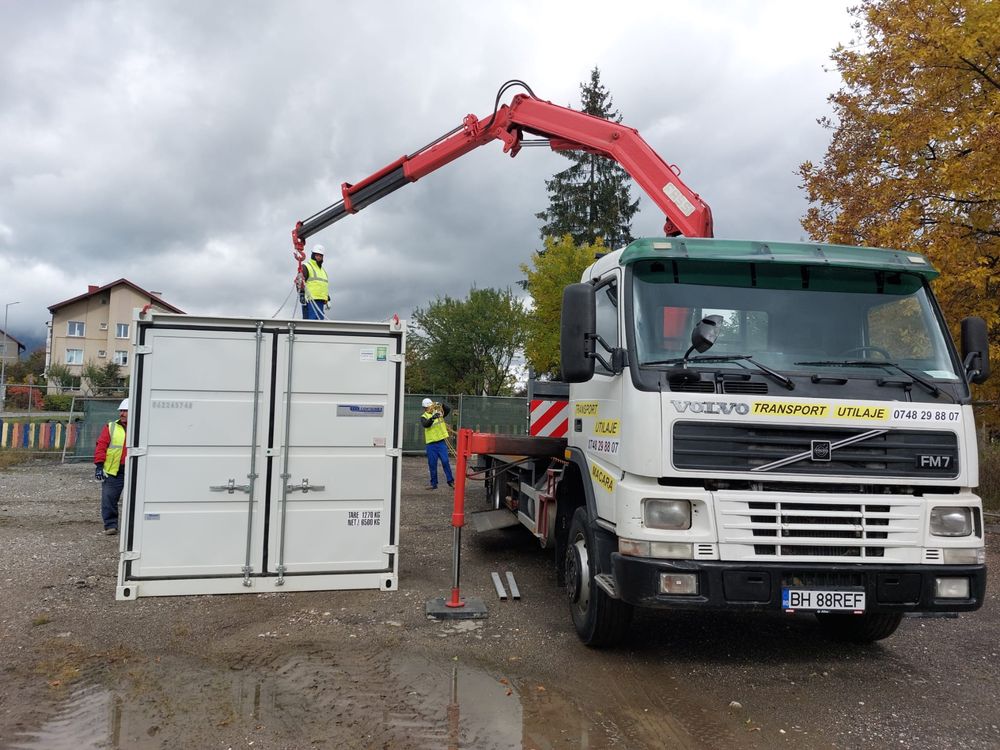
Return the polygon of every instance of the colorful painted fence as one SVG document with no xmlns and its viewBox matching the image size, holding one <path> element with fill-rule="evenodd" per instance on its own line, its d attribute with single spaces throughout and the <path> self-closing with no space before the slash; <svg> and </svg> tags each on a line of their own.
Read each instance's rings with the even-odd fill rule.
<svg viewBox="0 0 1000 750">
<path fill-rule="evenodd" d="M 56 421 L 27 423 L 19 421 L 0 419 L 0 449 L 17 449 L 38 451 L 47 450 L 59 450 L 72 448 L 75 444 L 79 425 Z"/>
</svg>

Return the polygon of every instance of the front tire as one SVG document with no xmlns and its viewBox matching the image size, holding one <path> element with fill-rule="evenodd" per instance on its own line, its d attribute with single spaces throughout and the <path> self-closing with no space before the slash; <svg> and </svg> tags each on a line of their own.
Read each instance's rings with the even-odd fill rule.
<svg viewBox="0 0 1000 750">
<path fill-rule="evenodd" d="M 632 606 L 611 597 L 596 584 L 595 577 L 599 573 L 594 534 L 586 509 L 578 507 L 571 520 L 564 561 L 565 589 L 568 595 L 572 619 L 578 634 L 583 643 L 592 647 L 614 646 L 626 636 L 631 622 L 633 610 Z"/>
<path fill-rule="evenodd" d="M 858 615 L 843 613 L 817 613 L 816 617 L 826 633 L 836 640 L 860 644 L 871 643 L 888 637 L 894 633 L 900 624 L 903 617 L 901 613 L 869 613 Z"/>
</svg>

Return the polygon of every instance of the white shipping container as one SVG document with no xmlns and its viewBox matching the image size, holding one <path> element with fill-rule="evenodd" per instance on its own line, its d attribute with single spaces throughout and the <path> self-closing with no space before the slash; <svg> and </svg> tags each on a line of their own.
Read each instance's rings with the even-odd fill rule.
<svg viewBox="0 0 1000 750">
<path fill-rule="evenodd" d="M 203 317 L 155 313 L 138 316 L 134 328 L 135 354 L 132 368 L 117 599 L 143 596 L 370 588 L 397 589 L 405 326 L 400 322 L 374 323 Z"/>
</svg>

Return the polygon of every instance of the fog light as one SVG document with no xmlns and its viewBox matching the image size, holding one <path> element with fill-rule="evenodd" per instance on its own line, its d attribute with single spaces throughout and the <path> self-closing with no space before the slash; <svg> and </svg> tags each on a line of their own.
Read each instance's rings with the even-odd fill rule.
<svg viewBox="0 0 1000 750">
<path fill-rule="evenodd" d="M 693 595 L 698 593 L 698 578 L 697 574 L 674 574 L 662 573 L 660 576 L 660 593 L 664 594 L 683 595 Z"/>
<path fill-rule="evenodd" d="M 985 548 L 975 548 L 971 549 L 961 548 L 944 548 L 943 553 L 943 564 L 952 565 L 970 564 L 977 565 L 986 564 Z"/>
<path fill-rule="evenodd" d="M 930 533 L 936 536 L 952 537 L 967 536 L 971 534 L 973 529 L 972 516 L 972 507 L 962 507 L 939 506 L 932 508 L 930 515 Z"/>
<path fill-rule="evenodd" d="M 691 524 L 691 505 L 689 500 L 677 500 L 648 498 L 643 500 L 643 517 L 645 526 L 652 528 L 674 530 L 689 529 Z"/>
<path fill-rule="evenodd" d="M 935 578 L 935 598 L 961 599 L 968 599 L 970 591 L 970 583 L 968 578 L 964 577 L 958 578 Z"/>
</svg>

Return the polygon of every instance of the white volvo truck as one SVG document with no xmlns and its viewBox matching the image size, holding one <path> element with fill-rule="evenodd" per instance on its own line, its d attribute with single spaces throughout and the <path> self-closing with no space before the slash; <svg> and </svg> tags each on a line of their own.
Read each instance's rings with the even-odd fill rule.
<svg viewBox="0 0 1000 750">
<path fill-rule="evenodd" d="M 712 210 L 633 128 L 542 101 L 520 80 L 502 85 L 490 115 L 467 115 L 456 128 L 355 183 L 342 183 L 340 200 L 297 223 L 292 232 L 295 257 L 303 260 L 307 238 L 486 144 L 498 141 L 512 157 L 528 144 L 603 156 L 620 164 L 665 216 L 665 239 L 641 240 L 599 259 L 563 297 L 562 374 L 570 382 L 568 431 L 541 429 L 524 438 L 485 435 L 478 443 L 504 447 L 487 450 L 487 490 L 495 513 L 507 508 L 555 553 L 579 636 L 590 645 L 612 644 L 626 634 L 633 607 L 814 612 L 835 634 L 865 642 L 890 636 L 905 612 L 958 612 L 980 608 L 985 590 L 983 527 L 969 382 L 983 382 L 989 373 L 986 325 L 979 317 L 962 321 L 962 357 L 958 357 L 928 283 L 938 272 L 919 254 L 890 250 L 713 239 Z M 527 90 L 500 104 L 511 86 Z M 554 412 L 542 403 L 538 410 L 552 425 Z"/>
<path fill-rule="evenodd" d="M 968 383 L 984 381 L 989 372 L 986 327 L 978 317 L 962 321 L 962 354 L 955 350 L 929 283 L 938 273 L 924 257 L 914 253 L 854 247 L 680 238 L 639 240 L 598 260 L 564 294 L 561 367 L 568 384 L 568 431 L 562 451 L 548 438 L 526 437 L 515 455 L 489 455 L 487 488 L 494 510 L 509 509 L 554 553 L 580 639 L 591 645 L 610 645 L 625 636 L 634 607 L 810 613 L 837 636 L 862 643 L 893 634 L 904 614 L 972 611 L 983 605 L 986 571 L 976 440 Z"/>
</svg>

